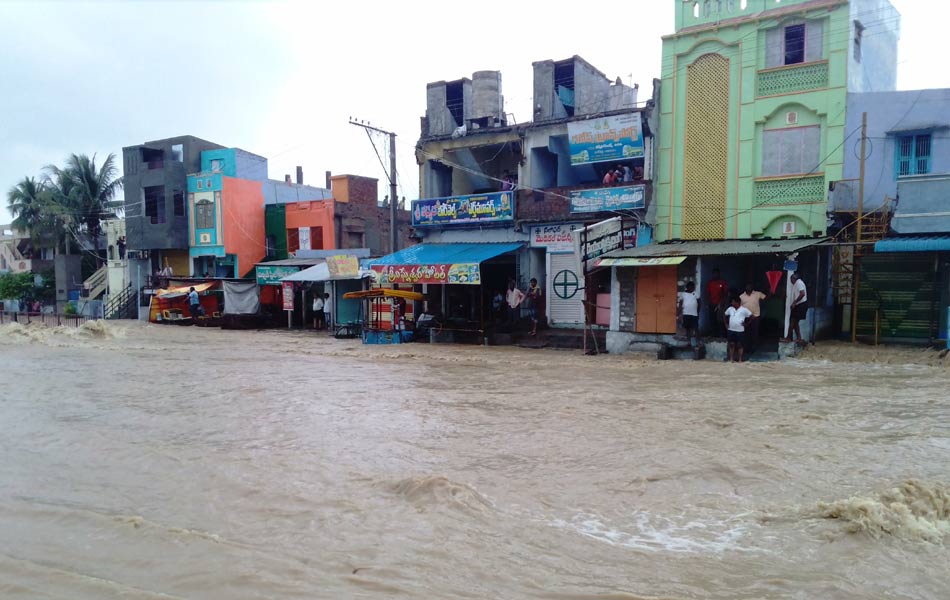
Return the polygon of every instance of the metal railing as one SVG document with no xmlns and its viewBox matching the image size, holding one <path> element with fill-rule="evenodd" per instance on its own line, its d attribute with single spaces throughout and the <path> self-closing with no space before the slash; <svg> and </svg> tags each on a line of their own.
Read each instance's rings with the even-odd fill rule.
<svg viewBox="0 0 950 600">
<path fill-rule="evenodd" d="M 108 303 L 104 306 L 103 314 L 105 319 L 122 319 L 137 318 L 138 307 L 136 300 L 136 293 L 131 284 L 120 292 L 110 297 Z"/>
<path fill-rule="evenodd" d="M 83 315 L 70 315 L 55 313 L 18 312 L 0 311 L 0 325 L 11 323 L 29 324 L 32 323 L 40 323 L 47 326 L 67 326 L 78 327 L 85 323 L 90 318 Z"/>
</svg>

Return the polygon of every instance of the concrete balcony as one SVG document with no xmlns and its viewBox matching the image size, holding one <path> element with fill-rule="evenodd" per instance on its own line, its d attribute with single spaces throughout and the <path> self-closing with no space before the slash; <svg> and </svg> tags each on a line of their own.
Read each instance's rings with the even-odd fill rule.
<svg viewBox="0 0 950 600">
<path fill-rule="evenodd" d="M 758 71 L 756 90 L 757 97 L 766 97 L 805 92 L 827 88 L 829 83 L 829 66 L 827 60 L 806 63 L 765 69 Z"/>
<path fill-rule="evenodd" d="M 818 174 L 759 178 L 754 183 L 753 206 L 781 206 L 824 203 L 827 201 L 824 172 Z"/>
</svg>

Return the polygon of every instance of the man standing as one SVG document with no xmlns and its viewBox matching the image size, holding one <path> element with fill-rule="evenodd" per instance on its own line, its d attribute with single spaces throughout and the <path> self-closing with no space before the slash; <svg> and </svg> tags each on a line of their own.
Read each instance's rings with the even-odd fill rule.
<svg viewBox="0 0 950 600">
<path fill-rule="evenodd" d="M 530 286 L 525 296 L 524 304 L 528 311 L 528 315 L 532 323 L 532 328 L 530 335 L 536 335 L 538 320 L 538 310 L 541 300 L 542 294 L 536 278 L 530 279 Z"/>
<path fill-rule="evenodd" d="M 200 303 L 199 297 L 194 287 L 190 287 L 190 290 L 188 295 L 190 311 L 192 318 L 197 319 L 198 316 L 203 312 L 201 308 Z"/>
<path fill-rule="evenodd" d="M 742 362 L 744 357 L 744 352 L 743 339 L 745 331 L 745 327 L 753 315 L 747 308 L 741 306 L 739 297 L 733 297 L 731 307 L 725 311 L 724 322 L 728 330 L 727 336 L 728 346 L 728 362 Z"/>
<path fill-rule="evenodd" d="M 722 279 L 719 268 L 713 268 L 712 275 L 712 279 L 706 284 L 706 300 L 708 305 L 713 326 L 713 334 L 722 337 L 724 331 L 723 327 L 724 323 L 722 309 L 723 305 L 728 297 L 729 287 L 726 281 Z"/>
<path fill-rule="evenodd" d="M 752 317 L 747 328 L 746 343 L 746 347 L 749 352 L 754 351 L 758 344 L 761 319 L 761 309 L 760 302 L 768 297 L 766 293 L 755 290 L 751 282 L 746 284 L 745 290 L 740 296 L 740 300 L 742 307 L 746 308 L 752 313 Z"/>
<path fill-rule="evenodd" d="M 324 308 L 323 306 L 324 315 L 325 327 L 332 332 L 333 325 L 332 310 L 332 303 L 331 298 L 329 293 L 324 293 Z"/>
<path fill-rule="evenodd" d="M 691 281 L 686 284 L 685 292 L 678 292 L 677 313 L 682 316 L 682 323 L 687 335 L 688 344 L 692 347 L 692 339 L 694 335 L 697 340 L 697 347 L 699 343 L 698 330 L 699 297 L 695 290 L 695 284 Z"/>
<path fill-rule="evenodd" d="M 520 306 L 525 296 L 516 286 L 513 279 L 509 281 L 508 290 L 506 294 L 506 301 L 508 308 L 508 319 L 510 327 L 513 331 L 520 317 Z"/>
<path fill-rule="evenodd" d="M 321 294 L 318 293 L 314 294 L 312 307 L 313 313 L 313 329 L 323 329 L 326 327 L 324 311 L 324 300 Z"/>
<path fill-rule="evenodd" d="M 802 345 L 808 344 L 802 337 L 800 330 L 800 321 L 805 319 L 807 315 L 807 289 L 805 284 L 797 273 L 790 276 L 790 281 L 792 285 L 792 295 L 793 299 L 791 303 L 790 322 L 789 336 L 781 341 L 790 342 L 797 338 L 797 342 Z"/>
</svg>

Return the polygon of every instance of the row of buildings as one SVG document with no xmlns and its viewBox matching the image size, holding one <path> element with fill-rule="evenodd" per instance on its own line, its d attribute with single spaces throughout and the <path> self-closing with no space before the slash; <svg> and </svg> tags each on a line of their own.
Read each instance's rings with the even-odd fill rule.
<svg viewBox="0 0 950 600">
<path fill-rule="evenodd" d="M 805 336 L 834 336 L 930 342 L 946 337 L 950 282 L 950 228 L 947 131 L 950 124 L 950 90 L 895 91 L 900 16 L 887 0 L 674 0 L 675 31 L 663 37 L 663 61 L 650 97 L 611 79 L 580 57 L 533 63 L 533 121 L 515 124 L 505 110 L 499 71 L 477 72 L 470 78 L 430 83 L 417 153 L 420 170 L 420 199 L 412 203 L 412 223 L 421 246 L 382 258 L 375 267 L 385 284 L 440 285 L 442 310 L 476 324 L 489 298 L 513 278 L 523 290 L 534 277 L 546 292 L 545 319 L 552 327 L 579 328 L 587 324 L 605 333 L 608 348 L 614 352 L 676 342 L 676 293 L 692 280 L 700 291 L 717 270 L 737 292 L 747 283 L 769 291 L 768 271 L 798 272 L 811 290 Z M 774 343 L 787 334 L 788 308 L 784 283 L 764 305 L 764 335 Z M 707 310 L 701 326 L 713 330 Z"/>
<path fill-rule="evenodd" d="M 420 195 L 400 216 L 400 251 L 390 252 L 388 210 L 379 204 L 375 179 L 327 174 L 324 187 L 305 186 L 302 176 L 268 179 L 266 158 L 192 137 L 171 138 L 124 148 L 125 225 L 110 228 L 109 256 L 126 276 L 114 287 L 146 291 L 155 273 L 226 278 L 254 277 L 280 266 L 299 267 L 322 251 L 362 248 L 378 284 L 424 291 L 428 307 L 481 338 L 495 314 L 492 300 L 513 280 L 523 289 L 536 278 L 545 292 L 541 319 L 554 329 L 595 329 L 615 353 L 649 344 L 672 343 L 677 330 L 676 295 L 690 281 L 701 291 L 716 269 L 737 290 L 749 282 L 761 290 L 771 287 L 766 272 L 798 272 L 810 289 L 806 335 L 930 342 L 946 337 L 950 284 L 950 148 L 950 90 L 895 91 L 900 16 L 887 0 L 672 0 L 676 30 L 662 38 L 663 60 L 649 95 L 608 76 L 579 56 L 533 63 L 533 119 L 518 124 L 505 107 L 500 71 L 481 71 L 459 79 L 429 83 L 416 153 Z M 786 333 L 788 306 L 780 289 L 764 305 L 765 337 L 775 342 Z M 713 329 L 708 312 L 701 316 L 703 329 Z"/>
</svg>

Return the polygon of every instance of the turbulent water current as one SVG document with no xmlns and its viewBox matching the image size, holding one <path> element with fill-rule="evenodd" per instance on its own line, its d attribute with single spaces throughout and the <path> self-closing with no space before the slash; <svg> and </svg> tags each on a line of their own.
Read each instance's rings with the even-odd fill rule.
<svg viewBox="0 0 950 600">
<path fill-rule="evenodd" d="M 368 346 L 305 332 L 237 332 L 185 327 L 90 324 L 76 330 L 0 325 L 0 599 L 520 598 L 560 599 L 882 599 L 945 600 L 950 597 L 950 368 L 928 365 L 836 360 L 835 352 L 779 363 L 742 364 L 654 360 L 542 350 L 430 345 Z"/>
</svg>

